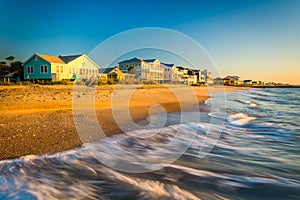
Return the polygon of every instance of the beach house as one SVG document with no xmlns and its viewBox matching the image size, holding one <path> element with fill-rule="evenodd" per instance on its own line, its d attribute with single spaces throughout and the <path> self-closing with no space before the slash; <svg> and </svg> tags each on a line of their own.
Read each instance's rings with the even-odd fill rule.
<svg viewBox="0 0 300 200">
<path fill-rule="evenodd" d="M 219 77 L 215 78 L 213 81 L 214 85 L 224 85 L 224 81 L 223 78 Z"/>
<path fill-rule="evenodd" d="M 161 65 L 160 61 L 157 59 L 148 59 L 138 58 L 136 57 L 131 59 L 123 61 L 118 63 L 119 65 L 119 69 L 125 73 L 133 74 L 135 75 L 135 79 L 144 81 L 146 80 L 150 80 L 154 81 L 163 82 L 164 78 L 164 69 Z"/>
<path fill-rule="evenodd" d="M 206 69 L 206 70 L 201 71 L 201 73 L 204 77 L 205 83 L 208 85 L 212 85 L 213 83 L 213 76 L 211 72 Z"/>
<path fill-rule="evenodd" d="M 123 80 L 124 78 L 125 77 L 123 72 L 116 66 L 116 67 L 105 68 L 101 68 L 99 71 L 100 74 L 102 75 L 106 75 L 107 82 L 108 81 L 112 82 L 110 83 L 116 82 L 120 80 Z"/>
<path fill-rule="evenodd" d="M 49 80 L 53 81 L 68 80 L 74 80 L 79 77 L 83 79 L 93 78 L 97 78 L 98 74 L 99 66 L 94 62 L 90 58 L 84 54 L 77 55 L 61 56 L 52 56 L 41 54 L 34 54 L 28 59 L 23 63 L 24 69 L 24 80 Z"/>
<path fill-rule="evenodd" d="M 238 85 L 238 84 L 240 77 L 238 76 L 227 76 L 222 80 L 224 81 L 224 85 Z"/>
</svg>

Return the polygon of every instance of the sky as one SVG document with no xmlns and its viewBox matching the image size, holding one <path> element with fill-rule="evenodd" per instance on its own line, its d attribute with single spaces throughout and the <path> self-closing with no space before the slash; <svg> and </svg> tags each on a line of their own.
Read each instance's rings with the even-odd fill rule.
<svg viewBox="0 0 300 200">
<path fill-rule="evenodd" d="M 182 33 L 199 43 L 206 51 L 214 62 L 219 72 L 216 76 L 237 75 L 244 79 L 250 79 L 295 84 L 300 84 L 300 0 L 294 0 L 217 0 L 206 1 L 196 0 L 174 1 L 150 0 L 141 1 L 104 0 L 100 1 L 62 0 L 41 1 L 35 0 L 0 0 L 1 9 L 0 14 L 1 23 L 0 30 L 0 61 L 11 55 L 15 56 L 17 60 L 24 61 L 36 52 L 51 55 L 65 55 L 83 53 L 88 54 L 100 43 L 121 32 L 136 28 L 149 27 L 157 27 L 171 29 Z M 171 58 L 164 57 L 164 62 L 172 62 Z M 131 45 L 129 39 L 127 45 Z M 148 57 L 156 56 L 152 54 Z M 148 55 L 140 53 L 144 56 Z"/>
</svg>

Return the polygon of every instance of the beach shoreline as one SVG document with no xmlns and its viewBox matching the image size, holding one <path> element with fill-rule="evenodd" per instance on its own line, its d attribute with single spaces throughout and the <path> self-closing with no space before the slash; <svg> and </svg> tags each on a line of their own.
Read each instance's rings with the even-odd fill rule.
<svg viewBox="0 0 300 200">
<path fill-rule="evenodd" d="M 77 133 L 74 122 L 72 108 L 73 86 L 64 86 L 60 85 L 52 86 L 47 86 L 35 85 L 33 86 L 0 86 L 0 106 L 1 110 L 0 117 L 0 160 L 16 158 L 27 155 L 35 154 L 53 153 L 80 147 L 82 143 L 81 139 Z M 192 89 L 197 105 L 202 103 L 209 98 L 208 93 L 225 92 L 231 92 L 248 88 L 232 87 L 193 87 L 178 85 L 152 85 L 136 86 L 124 85 L 118 86 L 108 85 L 95 88 L 95 109 L 99 123 L 106 136 L 123 133 L 114 120 L 111 102 L 112 98 L 116 96 L 124 90 L 135 90 L 130 98 L 128 105 L 118 104 L 121 108 L 129 108 L 132 120 L 136 121 L 145 120 L 149 115 L 149 110 L 151 106 L 159 104 L 163 106 L 167 113 L 183 111 L 187 111 L 193 108 L 195 102 L 185 92 Z M 179 102 L 175 93 L 185 97 Z M 89 95 L 84 92 L 80 95 Z"/>
</svg>

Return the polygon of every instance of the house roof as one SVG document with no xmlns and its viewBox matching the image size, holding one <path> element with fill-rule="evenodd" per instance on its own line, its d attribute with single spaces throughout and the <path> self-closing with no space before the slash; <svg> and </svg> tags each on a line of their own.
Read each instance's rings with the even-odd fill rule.
<svg viewBox="0 0 300 200">
<path fill-rule="evenodd" d="M 213 80 L 223 80 L 223 78 L 219 77 L 218 77 Z"/>
<path fill-rule="evenodd" d="M 136 57 L 134 58 L 120 62 L 118 63 L 120 64 L 124 63 L 139 62 L 143 62 L 141 61 L 148 62 L 153 62 L 157 60 L 158 59 L 145 59 Z"/>
<path fill-rule="evenodd" d="M 167 67 L 173 67 L 175 64 L 161 63 Z"/>
<path fill-rule="evenodd" d="M 195 72 L 193 70 L 189 69 L 188 70 L 188 75 L 195 75 Z"/>
<path fill-rule="evenodd" d="M 134 58 L 120 62 L 119 63 L 119 64 L 133 62 L 141 62 L 144 60 L 142 58 L 138 58 L 136 57 Z"/>
<path fill-rule="evenodd" d="M 50 63 L 55 63 L 66 64 L 79 57 L 86 54 L 72 55 L 66 56 L 62 56 L 56 57 L 58 56 L 52 56 L 41 54 L 34 54 L 23 63 L 24 66 L 27 62 L 28 62 L 33 58 L 36 56 L 37 56 L 41 58 Z M 88 60 L 98 68 L 100 67 L 91 59 L 87 56 L 84 57 Z"/>
<path fill-rule="evenodd" d="M 51 63 L 58 63 L 65 64 L 64 61 L 62 61 L 59 57 L 46 55 L 42 54 L 34 54 L 36 55 L 47 61 Z"/>
<path fill-rule="evenodd" d="M 231 80 L 229 79 L 237 80 L 241 77 L 238 76 L 227 76 L 222 80 Z"/>
<path fill-rule="evenodd" d="M 75 55 L 63 56 L 59 56 L 59 57 L 63 62 L 67 64 L 68 63 L 83 55 L 84 54 L 78 54 L 80 55 Z"/>
<path fill-rule="evenodd" d="M 111 67 L 109 68 L 101 68 L 99 69 L 99 73 L 106 74 L 110 73 L 110 72 L 116 68 L 118 67 Z"/>
<path fill-rule="evenodd" d="M 153 62 L 158 59 L 143 59 L 144 62 Z"/>
</svg>

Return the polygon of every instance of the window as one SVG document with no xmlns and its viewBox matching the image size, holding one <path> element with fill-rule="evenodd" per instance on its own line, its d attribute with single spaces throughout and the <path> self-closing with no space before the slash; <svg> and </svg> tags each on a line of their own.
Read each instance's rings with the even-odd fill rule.
<svg viewBox="0 0 300 200">
<path fill-rule="evenodd" d="M 63 66 L 60 66 L 60 73 L 64 73 L 63 68 Z"/>
<path fill-rule="evenodd" d="M 27 73 L 29 74 L 33 74 L 34 73 L 34 69 L 33 66 L 28 66 L 27 69 Z"/>
<path fill-rule="evenodd" d="M 56 72 L 58 75 L 59 71 L 59 66 L 56 66 Z"/>
<path fill-rule="evenodd" d="M 69 74 L 72 74 L 71 69 L 69 66 Z"/>
<path fill-rule="evenodd" d="M 47 65 L 41 65 L 40 68 L 40 73 L 43 74 L 48 73 L 48 69 Z"/>
</svg>

